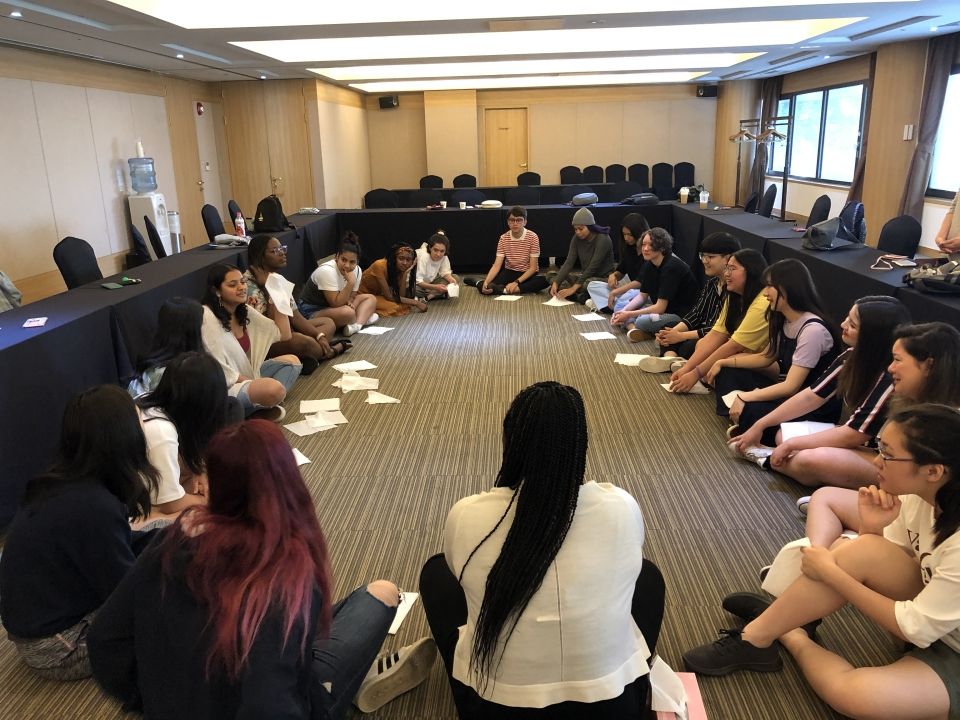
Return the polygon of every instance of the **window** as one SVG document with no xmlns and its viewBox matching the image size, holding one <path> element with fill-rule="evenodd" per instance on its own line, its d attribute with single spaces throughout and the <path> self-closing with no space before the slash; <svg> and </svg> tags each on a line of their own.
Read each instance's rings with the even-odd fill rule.
<svg viewBox="0 0 960 720">
<path fill-rule="evenodd" d="M 790 177 L 848 184 L 852 181 L 856 165 L 862 128 L 865 85 L 859 84 L 804 92 L 781 98 L 778 105 L 778 115 L 792 115 L 790 134 Z M 772 173 L 783 172 L 786 147 L 774 145 L 768 169 Z"/>
<path fill-rule="evenodd" d="M 931 177 L 929 184 L 928 194 L 934 196 L 952 198 L 960 186 L 960 165 L 956 162 L 960 154 L 960 136 L 957 131 L 960 126 L 960 68 L 955 68 L 955 72 L 949 77 L 933 156 Z"/>
</svg>

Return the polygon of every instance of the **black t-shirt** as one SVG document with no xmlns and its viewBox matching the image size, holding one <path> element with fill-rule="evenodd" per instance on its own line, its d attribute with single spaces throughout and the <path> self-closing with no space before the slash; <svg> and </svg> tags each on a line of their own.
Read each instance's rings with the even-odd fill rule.
<svg viewBox="0 0 960 720">
<path fill-rule="evenodd" d="M 645 262 L 643 256 L 637 253 L 635 247 L 621 244 L 621 254 L 616 271 L 620 273 L 624 276 L 628 276 L 631 281 L 640 281 L 643 267 Z"/>
<path fill-rule="evenodd" d="M 642 292 L 647 294 L 651 303 L 655 303 L 662 298 L 668 301 L 666 312 L 682 317 L 692 308 L 699 295 L 699 286 L 688 266 L 679 258 L 672 254 L 666 255 L 659 266 L 651 262 L 645 263 L 640 280 Z"/>
</svg>

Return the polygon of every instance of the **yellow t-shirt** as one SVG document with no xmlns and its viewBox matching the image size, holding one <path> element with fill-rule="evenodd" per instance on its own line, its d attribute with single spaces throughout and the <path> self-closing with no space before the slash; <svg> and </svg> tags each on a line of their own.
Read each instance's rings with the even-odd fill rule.
<svg viewBox="0 0 960 720">
<path fill-rule="evenodd" d="M 767 346 L 769 339 L 768 323 L 766 318 L 766 314 L 769 304 L 766 298 L 762 294 L 758 294 L 752 302 L 741 322 L 730 338 L 748 351 L 756 353 L 760 352 Z M 729 335 L 725 325 L 729 302 L 729 296 L 725 301 L 715 324 L 711 330 L 725 335 Z"/>
</svg>

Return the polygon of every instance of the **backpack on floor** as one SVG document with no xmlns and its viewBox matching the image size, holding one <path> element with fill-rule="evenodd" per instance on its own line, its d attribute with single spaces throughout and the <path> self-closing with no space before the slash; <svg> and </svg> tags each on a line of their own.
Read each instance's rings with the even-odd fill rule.
<svg viewBox="0 0 960 720">
<path fill-rule="evenodd" d="M 276 195 L 270 195 L 263 199 L 258 203 L 254 217 L 254 232 L 261 233 L 280 232 L 293 226 L 288 221 L 283 211 L 281 202 Z"/>
</svg>

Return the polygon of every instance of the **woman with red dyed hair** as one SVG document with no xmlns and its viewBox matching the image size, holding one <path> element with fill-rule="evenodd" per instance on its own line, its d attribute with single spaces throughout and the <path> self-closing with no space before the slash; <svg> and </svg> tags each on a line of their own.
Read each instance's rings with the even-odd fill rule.
<svg viewBox="0 0 960 720">
<path fill-rule="evenodd" d="M 373 662 L 396 612 L 400 594 L 393 582 L 376 580 L 330 608 L 331 578 L 326 544 L 293 454 L 279 428 L 269 421 L 256 420 L 224 429 L 208 445 L 209 505 L 190 508 L 154 542 L 100 610 L 88 636 L 94 677 L 107 692 L 123 701 L 126 709 L 141 709 L 149 718 L 213 718 L 342 719 L 352 700 L 367 713 L 425 680 L 435 656 L 435 647 L 429 638 Z"/>
</svg>

